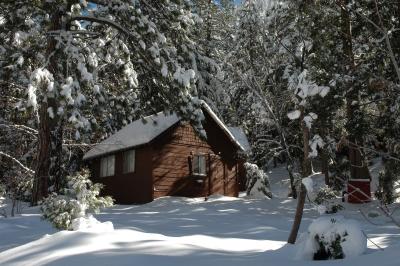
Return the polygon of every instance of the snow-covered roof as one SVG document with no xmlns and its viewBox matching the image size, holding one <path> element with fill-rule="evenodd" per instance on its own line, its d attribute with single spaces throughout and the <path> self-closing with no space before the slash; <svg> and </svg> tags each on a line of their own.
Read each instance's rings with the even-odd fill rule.
<svg viewBox="0 0 400 266">
<path fill-rule="evenodd" d="M 228 127 L 229 130 L 235 138 L 241 145 L 246 153 L 251 151 L 251 147 L 246 135 L 241 127 Z"/>
<path fill-rule="evenodd" d="M 127 149 L 146 144 L 150 142 L 173 125 L 180 121 L 180 118 L 175 113 L 171 114 L 166 114 L 162 112 L 149 116 L 144 118 L 144 124 L 141 118 L 133 122 L 124 127 L 111 136 L 95 146 L 84 155 L 83 159 L 86 160 L 121 150 Z M 202 100 L 201 105 L 203 108 L 212 118 L 224 132 L 233 143 L 241 150 L 246 152 L 250 150 L 250 146 L 244 133 L 241 128 L 232 128 L 232 131 L 225 126 L 225 125 L 205 102 Z"/>
<path fill-rule="evenodd" d="M 244 147 L 241 144 L 235 137 L 222 121 L 220 120 L 216 114 L 215 114 L 207 103 L 203 101 L 201 101 L 201 105 L 213 119 L 220 127 L 232 142 L 239 148 L 243 151 L 245 151 Z"/>
<path fill-rule="evenodd" d="M 161 112 L 154 115 L 148 116 L 144 118 L 144 122 L 140 119 L 133 122 L 124 127 L 111 136 L 95 146 L 84 155 L 83 159 L 85 160 L 105 154 L 111 153 L 119 150 L 126 149 L 141 145 L 148 143 L 158 136 L 163 132 L 178 122 L 180 119 L 175 113 L 171 114 L 165 114 Z"/>
</svg>

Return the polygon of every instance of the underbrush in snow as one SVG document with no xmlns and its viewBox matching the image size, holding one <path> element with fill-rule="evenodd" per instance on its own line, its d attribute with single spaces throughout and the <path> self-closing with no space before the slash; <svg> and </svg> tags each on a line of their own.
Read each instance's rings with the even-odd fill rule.
<svg viewBox="0 0 400 266">
<path fill-rule="evenodd" d="M 51 222 L 57 229 L 72 230 L 86 230 L 97 227 L 101 227 L 96 219 L 89 214 L 94 213 L 98 213 L 101 208 L 113 206 L 113 199 L 110 197 L 101 197 L 99 196 L 102 185 L 100 184 L 94 184 L 88 179 L 89 174 L 87 170 L 84 170 L 83 172 L 76 175 L 67 177 L 68 182 L 68 186 L 64 189 L 63 194 L 59 194 L 53 193 L 44 200 L 41 207 L 43 213 L 43 217 Z M 109 230 L 112 226 L 112 223 L 111 225 L 105 225 Z"/>
<path fill-rule="evenodd" d="M 316 194 L 315 197 L 314 201 L 317 205 L 318 203 L 318 208 L 317 208 L 320 214 L 324 214 L 325 213 L 330 214 L 337 213 L 338 211 L 343 209 L 342 205 L 336 202 L 336 200 L 338 196 L 336 191 L 335 191 L 331 188 L 327 186 L 323 186 L 325 187 L 320 188 Z"/>
</svg>

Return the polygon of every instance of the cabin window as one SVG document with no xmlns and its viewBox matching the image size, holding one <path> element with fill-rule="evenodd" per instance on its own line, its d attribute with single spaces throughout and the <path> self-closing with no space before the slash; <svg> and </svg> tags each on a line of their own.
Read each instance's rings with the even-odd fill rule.
<svg viewBox="0 0 400 266">
<path fill-rule="evenodd" d="M 204 155 L 193 155 L 192 164 L 192 174 L 198 176 L 206 176 L 206 155 L 202 154 Z"/>
<path fill-rule="evenodd" d="M 106 157 L 101 158 L 101 162 L 100 177 L 114 176 L 115 170 L 115 155 L 111 155 Z"/>
<path fill-rule="evenodd" d="M 130 173 L 134 172 L 135 168 L 135 150 L 130 150 L 125 152 L 124 153 L 123 171 L 123 173 Z"/>
</svg>

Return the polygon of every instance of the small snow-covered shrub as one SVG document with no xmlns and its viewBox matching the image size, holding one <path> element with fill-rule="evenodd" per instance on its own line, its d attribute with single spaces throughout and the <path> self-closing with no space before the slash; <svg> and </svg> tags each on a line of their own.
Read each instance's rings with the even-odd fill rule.
<svg viewBox="0 0 400 266">
<path fill-rule="evenodd" d="M 43 217 L 51 222 L 57 229 L 66 229 L 70 230 L 74 229 L 72 225 L 73 225 L 75 219 L 84 218 L 90 213 L 99 213 L 100 208 L 112 206 L 114 200 L 110 197 L 98 197 L 102 186 L 101 184 L 93 184 L 88 178 L 89 174 L 87 169 L 76 175 L 67 177 L 67 188 L 63 189 L 63 194 L 58 195 L 54 192 L 44 200 L 41 207 L 43 213 Z"/>
<path fill-rule="evenodd" d="M 270 185 L 268 176 L 263 170 L 259 169 L 257 165 L 246 162 L 244 165 L 246 172 L 247 183 L 246 186 L 246 191 L 248 196 L 254 196 L 256 197 L 261 195 L 262 196 L 266 196 L 270 198 L 272 198 L 272 194 L 270 189 Z"/>
<path fill-rule="evenodd" d="M 335 213 L 339 210 L 343 209 L 342 205 L 335 202 L 335 200 L 337 196 L 336 192 L 331 188 L 327 186 L 323 186 L 325 187 L 320 188 L 316 194 L 315 199 L 314 198 L 315 203 L 319 205 L 319 210 L 323 210 L 325 211 L 320 211 L 321 215 L 322 213 L 326 213 L 330 214 Z"/>
<path fill-rule="evenodd" d="M 298 243 L 299 250 L 298 251 L 298 257 L 316 260 L 341 259 L 361 255 L 366 250 L 367 244 L 367 240 L 357 222 L 353 220 L 347 220 L 340 216 L 324 216 L 315 220 L 309 227 L 307 232 Z"/>
</svg>

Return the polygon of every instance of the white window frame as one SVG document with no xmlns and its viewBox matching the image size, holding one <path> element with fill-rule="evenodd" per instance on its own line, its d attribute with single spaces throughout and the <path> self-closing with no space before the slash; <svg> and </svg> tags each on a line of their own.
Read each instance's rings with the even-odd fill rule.
<svg viewBox="0 0 400 266">
<path fill-rule="evenodd" d="M 192 157 L 192 175 L 195 176 L 207 176 L 207 159 L 206 154 L 194 154 Z M 197 163 L 197 168 L 196 166 Z M 204 165 L 201 165 L 202 164 Z"/>
<path fill-rule="evenodd" d="M 123 153 L 123 173 L 125 174 L 130 173 L 134 173 L 135 171 L 135 166 L 136 154 L 134 149 L 130 150 L 128 150 Z"/>
<path fill-rule="evenodd" d="M 100 163 L 100 177 L 105 177 L 114 176 L 115 174 L 115 155 L 111 155 L 101 158 Z"/>
</svg>

